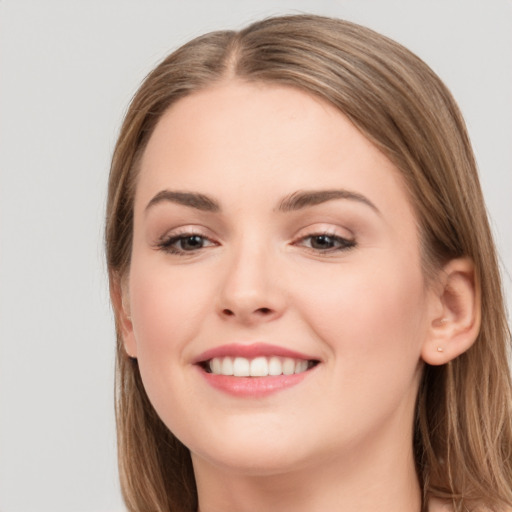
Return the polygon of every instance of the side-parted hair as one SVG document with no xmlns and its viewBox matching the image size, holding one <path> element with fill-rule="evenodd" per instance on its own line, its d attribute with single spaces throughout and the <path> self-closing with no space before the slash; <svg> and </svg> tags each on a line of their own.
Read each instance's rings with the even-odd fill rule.
<svg viewBox="0 0 512 512">
<path fill-rule="evenodd" d="M 235 80 L 294 87 L 329 102 L 343 113 L 376 147 L 392 161 L 401 174 L 416 214 L 421 237 L 424 273 L 428 280 L 451 258 L 468 257 L 475 263 L 475 281 L 481 295 L 481 330 L 472 348 L 451 362 L 440 367 L 425 364 L 417 399 L 413 446 L 425 511 L 431 496 L 451 501 L 455 511 L 476 510 L 477 505 L 494 511 L 512 505 L 512 399 L 509 363 L 510 341 L 497 260 L 478 177 L 475 160 L 462 117 L 453 98 L 436 74 L 419 58 L 395 42 L 371 30 L 346 21 L 310 15 L 273 17 L 257 22 L 240 31 L 218 31 L 198 37 L 171 54 L 149 74 L 131 102 L 115 148 L 110 175 L 106 219 L 106 249 L 111 291 L 129 271 L 132 242 L 134 195 L 141 156 L 154 129 L 164 112 L 181 98 L 225 80 Z M 130 512 L 168 511 L 189 512 L 197 510 L 197 495 L 189 450 L 163 425 L 145 393 L 136 360 L 126 355 L 119 325 L 119 311 L 115 308 L 117 331 L 116 408 L 119 466 L 123 496 Z"/>
</svg>

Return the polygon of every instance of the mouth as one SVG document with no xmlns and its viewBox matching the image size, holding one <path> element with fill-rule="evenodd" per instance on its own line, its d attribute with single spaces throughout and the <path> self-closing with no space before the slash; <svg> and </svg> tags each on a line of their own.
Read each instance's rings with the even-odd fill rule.
<svg viewBox="0 0 512 512">
<path fill-rule="evenodd" d="M 318 360 L 287 357 L 274 356 L 260 356 L 252 358 L 243 357 L 239 356 L 235 357 L 214 357 L 208 360 L 199 362 L 199 366 L 208 374 L 239 377 L 251 377 L 286 376 L 303 373 L 315 367 L 319 362 Z"/>
<path fill-rule="evenodd" d="M 296 352 L 279 346 L 262 343 L 252 344 L 235 344 L 220 346 L 203 353 L 194 362 L 207 383 L 217 390 L 241 398 L 261 398 L 298 385 L 315 372 L 314 370 L 322 361 L 314 357 Z"/>
</svg>

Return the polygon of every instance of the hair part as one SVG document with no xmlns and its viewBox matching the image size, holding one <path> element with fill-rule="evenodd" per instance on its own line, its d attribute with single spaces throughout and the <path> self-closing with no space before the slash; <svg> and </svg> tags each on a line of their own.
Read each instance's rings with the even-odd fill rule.
<svg viewBox="0 0 512 512">
<path fill-rule="evenodd" d="M 447 88 L 424 62 L 400 45 L 371 30 L 345 21 L 309 15 L 270 18 L 253 24 L 240 32 L 224 31 L 204 35 L 179 48 L 150 73 L 134 97 L 125 118 L 113 156 L 109 185 L 106 222 L 106 247 L 111 289 L 129 272 L 133 227 L 133 206 L 140 161 L 153 130 L 166 110 L 182 98 L 228 79 L 295 87 L 323 99 L 336 107 L 392 161 L 401 174 L 417 216 L 422 246 L 423 264 L 427 281 L 433 279 L 442 265 L 454 257 L 469 257 L 475 264 L 475 280 L 481 294 L 482 322 L 479 336 L 470 350 L 441 368 L 426 365 L 418 394 L 414 444 L 418 476 L 423 489 L 425 508 L 430 496 L 450 500 L 456 511 L 467 510 L 479 503 L 489 507 L 512 506 L 512 442 L 511 387 L 508 363 L 510 337 L 505 312 L 497 259 L 476 169 L 476 165 L 462 115 Z M 119 463 L 123 495 L 130 511 L 155 510 L 189 511 L 197 508 L 197 497 L 189 452 L 162 423 L 146 396 L 136 361 L 128 358 L 117 326 L 116 404 Z"/>
</svg>

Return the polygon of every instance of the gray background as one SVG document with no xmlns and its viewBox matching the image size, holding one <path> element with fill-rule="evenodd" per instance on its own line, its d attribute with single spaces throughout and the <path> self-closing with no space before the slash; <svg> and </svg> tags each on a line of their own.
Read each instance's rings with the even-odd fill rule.
<svg viewBox="0 0 512 512">
<path fill-rule="evenodd" d="M 144 1 L 0 0 L 0 465 L 0 512 L 117 512 L 122 510 L 116 471 L 113 407 L 114 330 L 108 297 L 102 242 L 103 214 L 110 156 L 124 110 L 144 75 L 172 49 L 204 31 L 222 28 L 239 28 L 246 23 L 271 14 L 306 11 L 337 16 L 365 24 L 401 42 L 425 59 L 450 87 L 465 114 L 480 166 L 482 183 L 502 260 L 507 263 L 505 282 L 510 304 L 512 248 L 511 218 L 512 165 L 512 2 L 508 0 L 380 0 L 282 1 L 246 0 Z"/>
</svg>

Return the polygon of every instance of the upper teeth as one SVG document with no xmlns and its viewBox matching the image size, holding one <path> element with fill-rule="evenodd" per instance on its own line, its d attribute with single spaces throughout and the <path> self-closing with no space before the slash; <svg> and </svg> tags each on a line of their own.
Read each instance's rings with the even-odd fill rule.
<svg viewBox="0 0 512 512">
<path fill-rule="evenodd" d="M 275 356 L 269 357 L 260 356 L 253 359 L 249 359 L 242 357 L 218 357 L 214 358 L 209 361 L 209 368 L 213 374 L 243 377 L 257 377 L 285 375 L 289 375 L 306 371 L 309 367 L 309 363 L 307 360 L 290 358 L 283 358 Z"/>
</svg>

